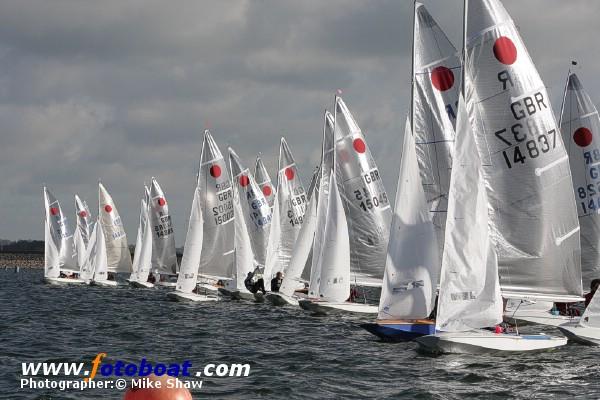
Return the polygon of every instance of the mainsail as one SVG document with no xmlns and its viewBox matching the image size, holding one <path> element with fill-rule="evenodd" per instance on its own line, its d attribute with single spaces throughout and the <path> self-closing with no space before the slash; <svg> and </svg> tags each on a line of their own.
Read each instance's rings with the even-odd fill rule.
<svg viewBox="0 0 600 400">
<path fill-rule="evenodd" d="M 181 266 L 176 286 L 176 290 L 182 292 L 191 293 L 197 285 L 197 279 L 200 263 L 203 245 L 203 239 L 204 223 L 202 215 L 200 187 L 195 188 L 191 212 L 188 227 Z"/>
<path fill-rule="evenodd" d="M 294 159 L 286 140 L 282 137 L 280 147 L 277 181 L 276 199 L 274 203 L 272 220 L 269 238 L 264 276 L 265 284 L 269 284 L 272 277 L 278 272 L 282 272 L 287 269 L 291 259 L 295 244 L 302 226 L 306 205 L 306 194 Z"/>
<path fill-rule="evenodd" d="M 432 216 L 438 239 L 440 258 L 442 254 L 451 166 L 454 141 L 454 127 L 456 120 L 456 109 L 458 102 L 461 72 L 461 64 L 455 48 L 422 3 L 416 3 L 415 8 L 413 40 L 413 54 L 412 127 L 422 183 Z"/>
<path fill-rule="evenodd" d="M 350 293 L 350 245 L 346 217 L 338 187 L 335 170 L 330 172 L 330 189 L 325 229 L 322 248 L 318 258 L 320 275 L 319 288 L 319 298 L 331 302 L 343 302 L 347 300 Z"/>
<path fill-rule="evenodd" d="M 80 269 L 85 264 L 87 249 L 92 229 L 93 226 L 89 209 L 86 203 L 80 199 L 78 195 L 75 195 L 76 217 L 76 222 L 77 220 L 74 236 L 74 244 L 77 255 L 77 263 Z"/>
<path fill-rule="evenodd" d="M 226 164 L 221 152 L 209 131 L 207 129 L 204 134 L 197 187 L 199 207 L 202 213 L 203 235 L 199 274 L 203 276 L 215 278 L 229 278 L 233 276 L 234 260 L 234 217 L 233 194 L 230 176 L 227 170 Z"/>
<path fill-rule="evenodd" d="M 104 228 L 102 223 L 97 222 L 94 229 L 95 235 L 93 245 L 90 250 L 87 258 L 92 265 L 90 266 L 89 270 L 93 272 L 93 281 L 104 281 L 108 280 L 107 247 L 106 245 Z"/>
<path fill-rule="evenodd" d="M 350 239 L 352 243 L 351 252 L 351 266 L 353 273 L 381 279 L 383 274 L 389 236 L 389 227 L 391 219 L 390 204 L 378 169 L 367 145 L 361 130 L 341 97 L 336 97 L 335 106 L 335 143 L 338 174 L 337 179 L 340 185 L 340 191 L 348 220 Z"/>
<path fill-rule="evenodd" d="M 130 273 L 132 269 L 131 255 L 127 243 L 126 234 L 120 216 L 112 198 L 105 188 L 102 183 L 99 183 L 99 205 L 98 222 L 103 225 L 100 230 L 104 235 L 108 267 L 108 271 L 113 273 L 126 272 Z"/>
<path fill-rule="evenodd" d="M 45 216 L 45 277 L 50 278 L 55 278 L 60 277 L 60 270 L 79 271 L 73 241 L 73 236 L 70 232 L 66 215 L 63 213 L 58 201 L 48 189 L 44 186 Z"/>
<path fill-rule="evenodd" d="M 324 244 L 324 239 L 331 180 L 330 179 L 332 171 L 335 171 L 335 150 L 334 134 L 335 124 L 333 116 L 326 110 L 324 117 L 325 118 L 323 132 L 321 162 L 319 170 L 319 178 L 316 183 L 315 195 L 318 191 L 316 207 L 315 228 L 312 253 L 308 296 L 314 297 L 318 296 L 319 290 L 321 271 L 320 272 L 322 248 Z"/>
<path fill-rule="evenodd" d="M 161 274 L 168 274 L 175 275 L 178 269 L 176 251 L 174 232 L 168 204 L 164 192 L 154 177 L 152 177 L 150 190 L 149 211 L 149 218 L 152 234 L 152 269 Z"/>
<path fill-rule="evenodd" d="M 149 211 L 150 193 L 148 188 L 145 186 L 145 194 L 141 201 L 140 214 L 137 238 L 132 267 L 133 271 L 129 280 L 140 282 L 147 282 L 151 269 L 152 247 L 152 234 L 151 227 L 149 223 Z"/>
<path fill-rule="evenodd" d="M 583 285 L 585 289 L 589 287 L 591 280 L 600 276 L 600 170 L 598 166 L 600 162 L 600 118 L 596 107 L 582 85 L 576 74 L 569 74 L 565 91 L 565 97 L 561 119 L 561 127 L 562 137 L 568 153 L 577 207 L 577 211 L 581 228 L 580 236 L 581 240 L 581 262 Z"/>
<path fill-rule="evenodd" d="M 275 194 L 272 183 L 271 179 L 265 166 L 260 156 L 257 156 L 254 175 L 257 183 L 262 192 L 270 207 L 274 207 L 273 206 L 275 199 Z"/>
<path fill-rule="evenodd" d="M 547 92 L 511 18 L 498 0 L 468 1 L 465 58 L 466 100 L 473 108 L 470 116 L 482 165 L 487 194 L 491 209 L 492 235 L 497 248 L 501 286 L 505 297 L 546 299 L 560 301 L 578 301 L 582 292 L 580 261 L 579 228 L 567 154 L 557 126 Z"/>
<path fill-rule="evenodd" d="M 379 308 L 378 319 L 394 319 L 398 318 L 417 319 L 429 316 L 434 307 L 440 267 L 440 258 L 438 254 L 438 241 L 424 189 L 417 159 L 417 152 L 409 121 L 407 120 L 405 129 L 399 179 L 391 229 Z"/>
<path fill-rule="evenodd" d="M 239 197 L 241 209 L 241 215 L 236 213 L 236 219 L 238 215 L 245 221 L 252 245 L 255 261 L 264 268 L 266 257 L 267 244 L 271 220 L 271 210 L 264 196 L 249 169 L 243 166 L 239 158 L 233 149 L 229 148 L 230 169 L 233 179 L 233 183 L 236 188 Z"/>
<path fill-rule="evenodd" d="M 465 104 L 461 99 L 458 108 L 458 118 L 456 132 L 456 141 L 450 186 L 448 212 L 440 284 L 440 289 L 435 329 L 443 331 L 465 331 L 492 326 L 502 321 L 502 300 L 500 295 L 497 259 L 489 229 L 488 202 L 482 174 L 482 168 Z"/>
</svg>

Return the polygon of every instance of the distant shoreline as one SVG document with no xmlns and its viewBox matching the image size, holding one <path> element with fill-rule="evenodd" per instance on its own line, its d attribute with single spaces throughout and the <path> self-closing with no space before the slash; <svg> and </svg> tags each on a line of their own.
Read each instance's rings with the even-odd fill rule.
<svg viewBox="0 0 600 400">
<path fill-rule="evenodd" d="M 44 269 L 44 254 L 36 253 L 0 253 L 0 268 L 12 268 L 16 267 L 23 268 Z"/>
</svg>

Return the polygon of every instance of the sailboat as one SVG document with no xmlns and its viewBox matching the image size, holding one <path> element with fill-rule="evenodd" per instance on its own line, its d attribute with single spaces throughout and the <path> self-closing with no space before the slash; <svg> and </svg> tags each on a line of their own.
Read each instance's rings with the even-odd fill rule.
<svg viewBox="0 0 600 400">
<path fill-rule="evenodd" d="M 268 238 L 272 217 L 271 210 L 267 201 L 249 169 L 245 167 L 233 149 L 229 147 L 229 162 L 234 194 L 233 199 L 235 222 L 234 248 L 235 252 L 235 279 L 226 282 L 225 288 L 220 289 L 221 292 L 234 298 L 254 299 L 254 295 L 245 288 L 244 281 L 249 272 L 264 273 Z"/>
<path fill-rule="evenodd" d="M 85 258 L 90 237 L 93 227 L 91 216 L 87 203 L 81 200 L 77 194 L 75 195 L 76 217 L 76 226 L 74 234 L 74 244 L 77 255 L 77 264 L 80 270 L 84 265 L 86 260 Z"/>
<path fill-rule="evenodd" d="M 106 248 L 107 280 L 94 280 L 94 283 L 103 286 L 117 286 L 117 282 L 113 276 L 118 273 L 131 273 L 132 269 L 131 255 L 127 243 L 126 234 L 118 211 L 112 198 L 102 183 L 99 183 L 99 204 L 98 221 L 102 226 L 98 231 L 102 232 L 104 236 L 104 244 Z"/>
<path fill-rule="evenodd" d="M 455 114 L 459 91 L 460 62 L 455 48 L 422 3 L 414 3 L 413 55 L 413 67 L 411 97 L 411 111 L 405 129 L 401 162 L 381 296 L 377 322 L 360 325 L 366 330 L 386 341 L 404 341 L 435 332 L 435 322 L 428 319 L 434 308 L 443 248 L 454 135 Z"/>
<path fill-rule="evenodd" d="M 174 287 L 176 283 L 169 281 L 169 277 L 177 275 L 178 269 L 174 231 L 168 204 L 165 194 L 155 178 L 152 176 L 150 189 L 149 210 L 149 219 L 152 236 L 152 261 L 151 259 L 152 270 L 157 276 L 157 285 L 161 286 Z"/>
<path fill-rule="evenodd" d="M 336 128 L 334 118 L 326 111 L 323 135 L 323 142 L 318 191 L 312 248 L 312 259 L 308 292 L 308 298 L 298 300 L 299 305 L 304 309 L 319 314 L 324 314 L 334 311 L 340 311 L 364 313 L 376 313 L 378 307 L 364 303 L 355 303 L 348 300 L 350 296 L 351 272 L 351 256 L 349 228 L 337 177 L 339 173 L 337 169 L 334 133 Z"/>
<path fill-rule="evenodd" d="M 298 300 L 299 296 L 296 294 L 298 289 L 304 289 L 305 285 L 310 279 L 310 274 L 312 263 L 312 255 L 316 226 L 316 220 L 318 196 L 318 190 L 320 178 L 320 167 L 317 167 L 314 172 L 309 187 L 306 206 L 302 224 L 298 233 L 288 265 L 284 270 L 284 275 L 283 280 L 278 292 L 272 292 L 267 294 L 266 298 L 274 305 L 280 306 L 287 305 L 299 305 Z"/>
<path fill-rule="evenodd" d="M 82 279 L 61 277 L 61 272 L 66 271 L 69 273 L 79 273 L 80 269 L 77 263 L 77 258 L 73 241 L 73 236 L 70 232 L 66 215 L 63 213 L 58 201 L 45 186 L 43 191 L 45 206 L 45 245 L 44 268 L 44 277 L 46 282 L 50 284 L 81 284 L 85 282 Z"/>
<path fill-rule="evenodd" d="M 294 158 L 285 138 L 281 138 L 278 167 L 276 196 L 272 211 L 272 219 L 268 242 L 265 269 L 263 275 L 266 288 L 270 290 L 271 279 L 279 272 L 283 273 L 288 267 L 297 238 L 303 223 L 307 198 Z"/>
<path fill-rule="evenodd" d="M 259 154 L 256 159 L 255 169 L 254 176 L 259 187 L 268 203 L 272 208 L 275 200 L 275 193 L 270 176 Z"/>
<path fill-rule="evenodd" d="M 340 191 L 347 217 L 351 244 L 351 266 L 353 283 L 358 286 L 380 286 L 383 277 L 389 234 L 391 218 L 390 203 L 379 171 L 362 132 L 356 121 L 343 100 L 340 96 L 335 96 L 335 112 L 333 118 L 335 122 L 335 146 L 338 175 L 337 179 L 340 186 Z"/>
<path fill-rule="evenodd" d="M 103 226 L 100 222 L 100 216 L 98 216 L 98 221 L 94 224 L 94 228 L 90 237 L 90 240 L 86 254 L 86 261 L 81 271 L 81 278 L 91 285 L 110 287 L 117 286 L 116 281 L 112 280 L 109 280 L 108 271 L 108 256 L 104 230 Z"/>
<path fill-rule="evenodd" d="M 600 140 L 597 136 L 600 132 L 600 118 L 596 107 L 582 85 L 577 75 L 569 71 L 565 92 L 565 98 L 562 109 L 561 122 L 561 131 L 567 148 L 573 179 L 573 183 L 577 204 L 577 209 L 581 230 L 582 250 L 581 259 L 583 284 L 585 288 L 590 287 L 591 280 L 600 276 L 600 191 L 597 166 L 600 156 Z M 582 316 L 563 323 L 559 328 L 569 339 L 587 344 L 600 345 L 600 298 L 596 293 Z"/>
<path fill-rule="evenodd" d="M 480 330 L 502 321 L 502 303 L 498 281 L 504 298 L 531 299 L 568 302 L 579 300 L 581 295 L 581 278 L 579 266 L 579 226 L 577 220 L 567 157 L 544 86 L 524 46 L 514 23 L 498 0 L 465 1 L 465 31 L 463 75 L 464 98 L 459 102 L 456 142 L 452 172 L 436 329 L 441 332 L 416 339 L 423 349 L 435 352 L 513 352 L 551 349 L 566 344 L 566 339 L 542 335 L 503 334 Z"/>
<path fill-rule="evenodd" d="M 200 166 L 197 180 L 181 266 L 175 291 L 169 294 L 171 299 L 183 301 L 213 301 L 218 288 L 215 284 L 220 280 L 230 280 L 234 278 L 234 214 L 232 186 L 224 159 L 210 132 L 205 130 L 200 160 Z"/>
<path fill-rule="evenodd" d="M 154 283 L 148 282 L 148 278 L 151 271 L 152 245 L 152 235 L 149 218 L 150 189 L 144 184 L 144 196 L 141 200 L 139 222 L 135 248 L 132 265 L 132 272 L 129 281 L 130 286 L 140 288 L 150 288 L 154 287 Z"/>
</svg>

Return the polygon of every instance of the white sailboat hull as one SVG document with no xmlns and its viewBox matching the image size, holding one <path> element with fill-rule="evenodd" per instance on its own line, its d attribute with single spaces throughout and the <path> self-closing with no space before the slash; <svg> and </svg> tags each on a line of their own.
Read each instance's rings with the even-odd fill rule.
<svg viewBox="0 0 600 400">
<path fill-rule="evenodd" d="M 572 322 L 558 326 L 558 328 L 568 339 L 582 344 L 600 346 L 600 328 L 587 327 L 583 326 L 576 322 Z"/>
<path fill-rule="evenodd" d="M 522 325 L 535 324 L 553 326 L 557 327 L 563 324 L 579 320 L 579 317 L 575 317 L 560 315 L 553 315 L 550 311 L 532 310 L 525 311 L 517 311 L 517 313 L 510 312 L 508 311 L 504 313 L 504 320 L 509 323 Z"/>
<path fill-rule="evenodd" d="M 155 284 L 156 286 L 169 287 L 176 287 L 177 283 L 175 282 L 165 281 L 161 281 L 163 282 L 158 282 Z"/>
<path fill-rule="evenodd" d="M 483 354 L 513 352 L 542 351 L 550 350 L 567 344 L 567 339 L 563 337 L 556 337 L 545 335 L 526 335 L 496 334 L 492 332 L 481 330 L 477 331 L 453 333 L 455 332 L 441 332 L 434 335 L 429 335 L 417 338 L 416 340 L 419 344 L 420 349 L 435 354 L 453 353 L 466 354 Z"/>
<path fill-rule="evenodd" d="M 265 296 L 267 300 L 273 305 L 278 306 L 292 305 L 293 306 L 299 306 L 298 298 L 288 296 L 284 294 L 276 292 L 270 292 Z"/>
<path fill-rule="evenodd" d="M 250 300 L 254 302 L 255 298 L 254 294 L 246 291 L 234 290 L 229 290 L 224 288 L 220 288 L 218 292 L 222 294 L 225 296 L 231 297 L 232 299 L 237 300 Z"/>
<path fill-rule="evenodd" d="M 149 282 L 143 282 L 133 281 L 129 281 L 129 285 L 134 288 L 154 288 L 154 284 Z"/>
<path fill-rule="evenodd" d="M 117 281 L 109 280 L 97 281 L 93 280 L 95 281 L 91 281 L 90 285 L 94 286 L 107 287 L 115 287 L 119 286 L 119 283 Z"/>
<path fill-rule="evenodd" d="M 198 290 L 201 291 L 215 295 L 218 294 L 219 288 L 219 287 L 214 284 L 208 283 L 198 283 L 197 286 Z"/>
<path fill-rule="evenodd" d="M 176 291 L 167 293 L 167 298 L 173 301 L 186 302 L 206 302 L 219 301 L 218 297 L 210 295 L 203 295 L 192 293 L 188 293 Z"/>
<path fill-rule="evenodd" d="M 51 278 L 48 277 L 44 278 L 46 283 L 53 285 L 74 285 L 83 284 L 87 283 L 83 280 L 78 278 Z"/>
<path fill-rule="evenodd" d="M 342 312 L 366 314 L 378 314 L 378 306 L 363 303 L 341 302 L 337 303 L 306 299 L 304 300 L 299 300 L 298 302 L 301 308 L 319 314 L 326 314 L 332 312 Z"/>
</svg>

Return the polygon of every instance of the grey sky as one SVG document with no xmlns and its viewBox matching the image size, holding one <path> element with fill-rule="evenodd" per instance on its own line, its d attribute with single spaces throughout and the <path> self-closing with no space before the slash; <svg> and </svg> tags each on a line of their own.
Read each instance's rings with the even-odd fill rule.
<svg viewBox="0 0 600 400">
<path fill-rule="evenodd" d="M 194 1 L 122 0 L 109 1 L 47 0 L 1 0 L 0 5 L 0 119 L 2 126 L 0 146 L 0 239 L 43 238 L 43 215 L 42 184 L 48 185 L 72 220 L 75 192 L 84 197 L 95 211 L 97 200 L 97 179 L 101 179 L 113 196 L 127 229 L 129 243 L 134 243 L 143 181 L 156 176 L 166 193 L 174 219 L 177 245 L 184 243 L 203 128 L 208 124 L 224 155 L 230 144 L 247 165 L 253 165 L 258 151 L 273 176 L 280 135 L 285 135 L 299 165 L 306 185 L 318 158 L 323 109 L 332 105 L 334 90 L 343 88 L 343 96 L 365 134 L 382 173 L 387 191 L 394 195 L 402 128 L 409 100 L 412 0 L 318 0 Z M 507 0 L 503 2 L 520 28 L 522 36 L 558 108 L 565 72 L 572 57 L 580 62 L 579 76 L 595 101 L 599 101 L 600 82 L 595 76 L 599 68 L 600 2 L 596 0 Z M 456 44 L 460 46 L 462 0 L 423 0 L 429 11 Z"/>
</svg>

